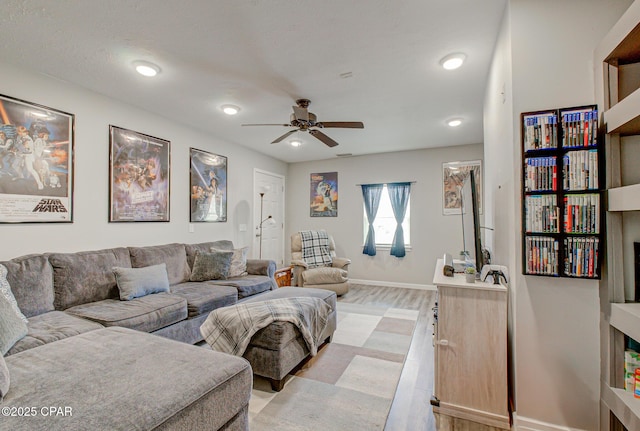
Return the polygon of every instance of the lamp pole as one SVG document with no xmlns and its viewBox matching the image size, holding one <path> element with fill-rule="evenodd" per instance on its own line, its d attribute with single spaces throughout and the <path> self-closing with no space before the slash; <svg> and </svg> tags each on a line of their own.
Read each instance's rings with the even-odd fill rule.
<svg viewBox="0 0 640 431">
<path fill-rule="evenodd" d="M 260 198 L 261 202 L 260 203 L 260 217 L 261 223 L 260 221 L 259 229 L 260 233 L 259 234 L 260 238 L 259 239 L 259 258 L 262 259 L 262 244 L 263 224 L 263 219 L 262 221 L 263 215 L 263 204 L 264 192 L 262 192 L 258 194 L 260 194 Z"/>
<path fill-rule="evenodd" d="M 258 227 L 260 232 L 258 233 L 259 239 L 259 258 L 262 259 L 262 245 L 263 227 L 264 223 L 271 220 L 271 223 L 274 223 L 273 216 L 269 215 L 263 219 L 263 203 L 264 196 L 266 192 L 260 192 L 260 222 Z M 268 187 L 267 190 L 268 192 Z"/>
</svg>

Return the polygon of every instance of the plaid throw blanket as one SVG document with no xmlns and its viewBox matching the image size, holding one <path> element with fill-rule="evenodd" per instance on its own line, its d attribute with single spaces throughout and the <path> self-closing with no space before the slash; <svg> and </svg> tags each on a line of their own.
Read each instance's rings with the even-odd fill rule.
<svg viewBox="0 0 640 431">
<path fill-rule="evenodd" d="M 259 330 L 276 321 L 284 321 L 293 323 L 297 326 L 312 356 L 316 355 L 321 336 L 327 324 L 327 317 L 332 310 L 330 306 L 320 298 L 310 297 L 291 297 L 234 305 L 213 310 L 199 329 L 207 343 L 215 350 L 239 356 L 243 355 L 253 335 Z"/>
<path fill-rule="evenodd" d="M 300 231 L 302 246 L 302 254 L 303 260 L 307 263 L 309 268 L 313 268 L 323 266 L 331 266 L 332 262 L 329 246 L 329 237 L 326 231 L 322 230 L 318 231 Z"/>
</svg>

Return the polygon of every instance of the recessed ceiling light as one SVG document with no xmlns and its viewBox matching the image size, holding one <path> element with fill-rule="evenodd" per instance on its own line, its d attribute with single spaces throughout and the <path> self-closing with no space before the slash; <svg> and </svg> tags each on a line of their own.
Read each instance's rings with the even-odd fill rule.
<svg viewBox="0 0 640 431">
<path fill-rule="evenodd" d="M 290 143 L 291 146 L 296 147 L 300 147 L 302 144 L 302 142 L 298 140 L 292 140 Z"/>
<path fill-rule="evenodd" d="M 147 77 L 153 77 L 157 75 L 160 71 L 160 67 L 152 63 L 144 61 L 136 61 L 132 64 L 134 64 L 135 70 L 140 74 Z"/>
<path fill-rule="evenodd" d="M 447 125 L 451 127 L 457 127 L 461 125 L 462 124 L 462 120 L 458 118 L 454 118 L 447 121 Z"/>
<path fill-rule="evenodd" d="M 453 70 L 459 68 L 464 62 L 466 58 L 466 55 L 462 53 L 456 53 L 445 56 L 440 62 L 443 68 L 447 70 Z"/>
<path fill-rule="evenodd" d="M 224 113 L 228 115 L 235 115 L 241 110 L 240 107 L 234 105 L 226 104 L 227 105 L 222 105 L 221 108 Z"/>
</svg>

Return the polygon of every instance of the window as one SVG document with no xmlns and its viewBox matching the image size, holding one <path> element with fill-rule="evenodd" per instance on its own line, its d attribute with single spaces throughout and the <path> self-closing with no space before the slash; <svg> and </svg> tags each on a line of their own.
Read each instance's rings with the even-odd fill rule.
<svg viewBox="0 0 640 431">
<path fill-rule="evenodd" d="M 378 209 L 375 220 L 373 224 L 375 233 L 376 246 L 391 246 L 394 236 L 396 228 L 396 222 L 390 200 L 386 184 L 385 184 L 381 195 Z M 409 199 L 404 220 L 402 224 L 404 235 L 404 240 L 405 246 L 410 246 L 410 220 L 411 204 Z M 368 227 L 368 223 L 365 210 L 363 204 L 363 244 L 366 240 Z"/>
</svg>

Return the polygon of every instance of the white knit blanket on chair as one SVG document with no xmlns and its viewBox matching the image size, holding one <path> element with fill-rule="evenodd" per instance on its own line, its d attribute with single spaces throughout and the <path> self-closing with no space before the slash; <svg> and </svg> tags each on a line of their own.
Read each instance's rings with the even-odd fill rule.
<svg viewBox="0 0 640 431">
<path fill-rule="evenodd" d="M 300 231 L 302 246 L 302 258 L 307 263 L 308 268 L 312 268 L 332 265 L 332 258 L 330 254 L 329 241 L 329 237 L 326 231 L 321 230 L 319 231 Z"/>
<path fill-rule="evenodd" d="M 324 300 L 314 297 L 292 297 L 288 298 L 273 299 L 259 302 L 242 303 L 213 310 L 202 325 L 200 331 L 206 341 L 214 350 L 239 356 L 243 355 L 253 336 L 257 331 L 276 321 L 283 321 L 295 324 L 299 330 L 312 356 L 316 355 L 321 336 L 327 324 L 327 318 L 333 309 Z"/>
</svg>

